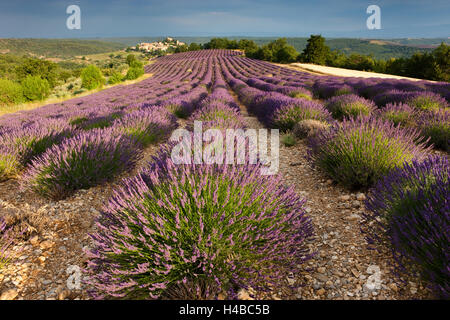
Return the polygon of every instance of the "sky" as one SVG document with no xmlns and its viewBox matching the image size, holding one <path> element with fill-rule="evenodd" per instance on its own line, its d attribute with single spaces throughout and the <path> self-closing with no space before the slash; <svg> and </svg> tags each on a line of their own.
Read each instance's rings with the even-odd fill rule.
<svg viewBox="0 0 450 320">
<path fill-rule="evenodd" d="M 258 37 L 267 36 L 304 37 L 313 34 L 321 34 L 327 37 L 400 38 L 450 37 L 450 0 L 444 0 L 310 0 L 306 1 L 300 0 L 165 0 L 77 0 L 0 0 L 0 38 L 78 38 L 109 37 L 180 36 L 251 36 Z M 66 25 L 66 21 L 69 16 L 65 10 L 70 5 L 79 5 L 81 12 L 81 30 L 69 30 Z M 365 12 L 369 5 L 379 5 L 381 12 L 381 29 L 369 30 L 366 25 L 366 20 L 371 15 Z"/>
</svg>

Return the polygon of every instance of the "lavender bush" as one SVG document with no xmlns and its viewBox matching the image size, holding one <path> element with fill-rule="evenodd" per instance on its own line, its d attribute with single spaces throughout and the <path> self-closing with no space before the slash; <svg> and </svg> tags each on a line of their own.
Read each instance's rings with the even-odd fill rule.
<svg viewBox="0 0 450 320">
<path fill-rule="evenodd" d="M 123 117 L 116 120 L 113 124 L 113 126 L 132 138 L 136 140 L 144 147 L 148 146 L 149 144 L 161 141 L 166 138 L 177 126 L 176 117 L 166 109 L 159 107 L 147 108 L 149 109 L 138 110 L 126 115 Z"/>
<path fill-rule="evenodd" d="M 32 159 L 41 154 L 51 146 L 62 141 L 66 137 L 70 134 L 69 128 L 63 121 L 55 120 L 50 120 L 28 126 L 18 127 L 5 133 L 0 136 L 0 181 L 17 175 L 23 168 L 29 164 Z"/>
<path fill-rule="evenodd" d="M 429 138 L 431 143 L 437 148 L 449 152 L 450 150 L 450 110 L 441 110 L 434 112 L 425 112 L 421 113 L 417 120 L 419 128 L 424 136 Z"/>
<path fill-rule="evenodd" d="M 331 81 L 326 82 L 318 81 L 313 86 L 314 93 L 318 98 L 323 99 L 327 99 L 336 96 L 349 94 L 353 94 L 354 92 L 353 88 L 347 85 L 338 83 Z"/>
<path fill-rule="evenodd" d="M 298 272 L 301 264 L 308 257 L 305 241 L 312 233 L 312 226 L 303 209 L 304 201 L 297 196 L 292 188 L 285 188 L 277 176 L 260 176 L 259 165 L 228 166 L 224 165 L 174 165 L 170 159 L 170 149 L 166 148 L 135 178 L 126 181 L 124 187 L 117 191 L 100 217 L 98 224 L 98 232 L 92 236 L 96 247 L 89 252 L 88 272 L 91 284 L 96 290 L 92 293 L 95 298 L 113 297 L 143 299 L 163 297 L 168 289 L 191 282 L 204 281 L 215 284 L 223 292 L 231 292 L 237 288 L 250 286 L 256 290 L 267 290 L 270 286 L 284 279 L 286 271 Z"/>
<path fill-rule="evenodd" d="M 308 119 L 322 121 L 326 122 L 326 121 L 330 120 L 330 116 L 328 112 L 322 107 L 324 106 L 311 101 L 305 100 L 300 103 L 284 105 L 274 110 L 272 116 L 269 112 L 270 119 L 270 123 L 281 130 L 285 131 L 293 129 L 294 125 L 300 121 Z"/>
<path fill-rule="evenodd" d="M 395 125 L 408 126 L 413 126 L 415 122 L 415 119 L 417 115 L 417 111 L 408 105 L 403 103 L 389 103 L 383 109 L 376 110 L 375 115 L 376 116 L 386 120 L 392 121 Z"/>
<path fill-rule="evenodd" d="M 400 167 L 416 158 L 423 158 L 429 150 L 421 139 L 419 132 L 413 129 L 407 129 L 401 128 L 388 121 L 371 117 L 346 118 L 342 123 L 337 123 L 329 130 L 325 130 L 310 138 L 308 142 L 310 159 L 334 179 L 353 189 L 363 188 L 371 186 L 381 177 L 393 169 Z"/>
<path fill-rule="evenodd" d="M 280 92 L 294 98 L 301 98 L 309 100 L 312 100 L 313 98 L 313 94 L 308 89 L 300 87 L 285 87 L 278 92 Z"/>
<path fill-rule="evenodd" d="M 422 92 L 409 92 L 406 97 L 405 102 L 409 105 L 414 107 L 420 110 L 425 110 L 429 111 L 443 109 L 448 107 L 448 104 L 445 98 L 442 97 L 438 94 L 431 92 Z"/>
<path fill-rule="evenodd" d="M 331 98 L 325 102 L 325 106 L 335 119 L 341 120 L 346 117 L 355 117 L 359 115 L 366 116 L 373 112 L 376 108 L 375 104 L 371 101 L 358 96 L 353 94 L 347 94 L 336 96 Z"/>
<path fill-rule="evenodd" d="M 390 103 L 405 103 L 412 107 L 416 108 L 418 110 L 422 110 L 429 111 L 443 109 L 448 107 L 448 104 L 445 98 L 442 97 L 438 94 L 432 92 L 422 91 L 412 91 L 408 92 L 399 90 L 389 90 L 381 93 L 374 97 L 374 101 L 378 106 L 382 107 Z"/>
<path fill-rule="evenodd" d="M 22 182 L 24 188 L 30 189 L 47 198 L 60 199 L 68 196 L 76 190 L 91 187 L 113 179 L 118 174 L 134 165 L 139 156 L 138 150 L 140 146 L 137 141 L 126 136 L 121 135 L 111 129 L 96 129 L 86 132 L 82 132 L 71 138 L 65 140 L 59 145 L 55 145 L 39 157 L 33 160 L 29 168 L 25 173 Z"/>
<path fill-rule="evenodd" d="M 371 191 L 366 203 L 368 212 L 365 216 L 362 227 L 370 244 L 389 242 L 392 247 L 395 258 L 403 271 L 418 270 L 437 296 L 447 299 L 450 297 L 450 165 L 446 157 L 432 156 L 422 162 L 413 160 L 411 164 L 407 164 L 401 169 L 395 170 L 381 180 L 377 184 Z"/>
</svg>

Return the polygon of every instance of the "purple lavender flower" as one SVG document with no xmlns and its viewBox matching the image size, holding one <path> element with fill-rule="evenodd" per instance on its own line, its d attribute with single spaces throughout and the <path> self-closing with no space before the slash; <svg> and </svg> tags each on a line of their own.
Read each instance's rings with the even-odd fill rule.
<svg viewBox="0 0 450 320">
<path fill-rule="evenodd" d="M 88 188 L 110 180 L 123 171 L 132 168 L 139 156 L 139 151 L 140 146 L 137 141 L 126 136 L 121 135 L 113 129 L 95 129 L 80 133 L 71 138 L 64 140 L 61 144 L 53 146 L 42 155 L 34 160 L 22 178 L 22 188 L 28 188 L 45 197 L 59 199 L 66 197 L 78 189 Z"/>
<path fill-rule="evenodd" d="M 121 131 L 135 139 L 144 147 L 167 138 L 170 133 L 177 127 L 176 119 L 173 114 L 163 107 L 153 107 L 135 111 L 124 116 L 118 119 L 113 123 L 113 127 Z"/>
<path fill-rule="evenodd" d="M 41 154 L 51 146 L 60 142 L 66 137 L 70 135 L 70 128 L 64 121 L 58 120 L 44 120 L 38 124 L 34 124 L 27 126 L 19 126 L 4 132 L 0 137 L 0 180 L 13 177 L 17 174 L 32 161 L 32 159 Z"/>
<path fill-rule="evenodd" d="M 89 252 L 88 272 L 91 284 L 96 290 L 91 294 L 97 298 L 111 297 L 134 298 L 157 298 L 165 295 L 166 290 L 186 282 L 201 279 L 215 282 L 220 291 L 229 291 L 236 287 L 250 286 L 256 290 L 265 290 L 282 280 L 285 271 L 298 272 L 301 265 L 309 256 L 305 240 L 312 235 L 312 226 L 303 209 L 304 201 L 297 196 L 292 188 L 285 188 L 278 176 L 260 176 L 259 165 L 242 165 L 230 167 L 226 165 L 174 165 L 170 158 L 170 148 L 165 148 L 137 177 L 126 180 L 124 187 L 117 191 L 103 212 L 98 223 L 98 232 L 92 235 L 96 247 Z"/>
<path fill-rule="evenodd" d="M 353 94 L 346 94 L 333 97 L 329 99 L 325 102 L 325 106 L 327 110 L 331 112 L 331 113 L 335 119 L 341 120 L 346 117 L 355 117 L 359 115 L 367 116 L 371 114 L 376 108 L 375 104 L 371 101 L 358 96 Z"/>
<path fill-rule="evenodd" d="M 400 270 L 408 272 L 418 270 L 437 296 L 446 299 L 450 297 L 450 178 L 450 167 L 447 157 L 432 156 L 422 161 L 413 161 L 402 168 L 393 171 L 378 182 L 372 190 L 366 202 L 366 206 L 369 212 L 365 214 L 362 226 L 370 245 L 390 243 L 395 258 L 399 264 Z"/>
<path fill-rule="evenodd" d="M 429 141 L 437 148 L 449 152 L 450 150 L 450 110 L 446 109 L 436 111 L 428 112 L 422 112 L 418 117 L 417 124 L 423 136 L 424 136 L 430 139 Z"/>
<path fill-rule="evenodd" d="M 413 126 L 415 122 L 415 119 L 417 115 L 417 111 L 408 105 L 403 103 L 388 103 L 384 108 L 376 110 L 375 116 L 379 117 L 383 119 L 392 121 L 396 125 L 409 126 Z"/>
<path fill-rule="evenodd" d="M 392 122 L 372 117 L 360 117 L 347 119 L 340 123 L 335 123 L 331 129 L 322 131 L 318 134 L 309 138 L 309 157 L 317 166 L 321 168 L 334 179 L 351 188 L 357 189 L 371 186 L 381 177 L 397 167 L 401 167 L 415 159 L 422 159 L 429 151 L 416 129 L 396 127 Z"/>
</svg>

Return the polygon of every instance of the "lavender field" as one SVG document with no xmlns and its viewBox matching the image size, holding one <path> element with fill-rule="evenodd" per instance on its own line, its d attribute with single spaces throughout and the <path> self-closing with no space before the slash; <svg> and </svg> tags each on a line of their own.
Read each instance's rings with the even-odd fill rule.
<svg viewBox="0 0 450 320">
<path fill-rule="evenodd" d="M 450 138 L 450 84 L 441 82 L 324 76 L 293 70 L 243 56 L 240 51 L 216 49 L 186 52 L 161 57 L 145 68 L 152 76 L 135 84 L 110 88 L 91 95 L 0 117 L 0 294 L 8 298 L 41 299 L 410 299 L 448 298 L 450 291 L 450 178 L 448 158 Z M 203 129 L 279 129 L 282 135 L 293 135 L 297 142 L 293 147 L 280 146 L 280 173 L 266 176 L 258 172 L 263 163 L 225 164 L 174 164 L 170 156 L 173 145 L 168 139 L 177 128 L 193 129 L 194 121 L 202 121 Z M 79 269 L 80 285 L 67 289 L 65 285 L 69 265 Z"/>
</svg>

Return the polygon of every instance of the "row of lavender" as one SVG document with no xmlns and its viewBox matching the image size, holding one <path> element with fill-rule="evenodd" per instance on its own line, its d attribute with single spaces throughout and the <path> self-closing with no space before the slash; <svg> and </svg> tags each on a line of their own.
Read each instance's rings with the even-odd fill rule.
<svg viewBox="0 0 450 320">
<path fill-rule="evenodd" d="M 186 163 L 175 165 L 171 159 L 172 144 L 161 147 L 160 153 L 135 178 L 129 179 L 110 201 L 98 224 L 100 231 L 94 235 L 95 249 L 89 252 L 88 272 L 91 277 L 90 284 L 96 289 L 91 293 L 97 298 L 113 297 L 134 298 L 215 299 L 222 295 L 227 298 L 236 298 L 239 289 L 249 287 L 258 292 L 270 291 L 283 280 L 288 272 L 299 272 L 302 262 L 309 258 L 304 241 L 312 235 L 311 224 L 303 209 L 304 201 L 299 198 L 292 189 L 284 187 L 278 176 L 261 176 L 259 172 L 261 164 L 228 165 L 208 164 L 207 154 L 203 155 L 203 164 Z M 208 88 L 212 93 L 199 103 L 188 119 L 187 128 L 192 128 L 195 121 L 202 121 L 203 129 L 215 129 L 224 133 L 227 129 L 243 129 L 246 124 L 222 77 L 220 64 L 214 57 L 207 66 L 213 73 L 212 81 Z M 190 143 L 195 143 L 192 131 L 187 138 Z"/>
<path fill-rule="evenodd" d="M 262 95 L 267 92 L 271 94 L 269 99 L 276 98 L 276 102 L 271 112 L 267 113 L 267 108 L 263 105 L 257 109 L 259 115 L 263 116 L 266 123 L 287 130 L 291 129 L 295 123 L 305 119 L 325 120 L 326 116 L 321 109 L 311 115 L 311 112 L 303 113 L 299 110 L 310 109 L 311 103 L 299 100 L 294 100 L 272 92 L 282 93 L 291 97 L 311 100 L 313 96 L 322 99 L 327 99 L 323 105 L 332 115 L 336 120 L 341 120 L 345 117 L 356 117 L 360 114 L 389 120 L 402 126 L 418 130 L 423 137 L 430 138 L 429 142 L 439 149 L 449 151 L 450 142 L 450 111 L 448 101 L 436 92 L 440 93 L 449 97 L 448 92 L 450 88 L 449 84 L 422 82 L 414 83 L 410 81 L 387 80 L 375 83 L 368 81 L 351 79 L 345 80 L 335 77 L 314 79 L 312 75 L 304 76 L 303 82 L 292 82 L 292 77 L 288 77 L 289 83 L 277 77 L 260 77 L 268 72 L 273 72 L 272 68 L 263 68 L 247 59 L 243 58 L 230 59 L 233 76 L 251 87 L 262 91 Z M 257 94 L 258 90 L 253 90 L 253 95 Z M 263 99 L 259 98 L 257 102 L 261 103 Z M 259 72 L 260 78 L 256 77 Z"/>
<path fill-rule="evenodd" d="M 450 189 L 450 172 L 447 156 L 430 156 L 432 146 L 448 151 L 450 139 L 450 113 L 448 101 L 449 84 L 392 80 L 387 81 L 351 79 L 294 74 L 290 71 L 282 71 L 269 64 L 243 58 L 223 59 L 229 70 L 225 72 L 226 78 L 243 103 L 266 124 L 286 130 L 292 129 L 295 124 L 305 122 L 317 128 L 308 139 L 310 159 L 337 181 L 353 189 L 373 187 L 367 202 L 368 213 L 361 225 L 369 243 L 391 243 L 398 265 L 403 271 L 420 273 L 437 295 L 448 299 L 450 291 L 449 251 Z M 313 97 L 327 100 L 312 101 Z"/>
<path fill-rule="evenodd" d="M 136 150 L 141 149 L 150 143 L 158 141 L 169 133 L 175 127 L 175 119 L 167 110 L 172 111 L 174 97 L 183 109 L 192 109 L 195 103 L 207 95 L 207 90 L 202 84 L 202 80 L 206 75 L 206 61 L 189 60 L 185 63 L 157 64 L 148 71 L 156 73 L 154 77 L 134 85 L 116 87 L 85 97 L 74 99 L 60 104 L 50 105 L 30 111 L 5 116 L 0 119 L 0 180 L 24 174 L 23 183 L 27 186 L 44 185 L 43 180 L 35 181 L 35 176 L 45 180 L 49 186 L 35 191 L 55 198 L 64 197 L 77 188 L 83 188 L 105 180 L 99 177 L 88 181 L 76 181 L 74 186 L 67 182 L 67 175 L 71 176 L 83 173 L 69 171 L 50 177 L 39 174 L 50 166 L 67 161 L 68 154 L 80 154 L 81 150 L 94 160 L 96 156 L 112 157 L 109 161 L 117 164 L 99 175 L 106 177 L 115 177 L 113 173 L 118 173 L 134 164 L 139 154 Z M 113 147 L 118 142 L 130 148 Z M 78 168 L 67 166 L 74 170 L 87 170 L 87 168 Z M 110 148 L 108 152 L 103 152 L 102 148 Z M 54 184 L 54 180 L 62 179 Z M 67 184 L 63 188 L 60 184 Z M 117 157 L 122 160 L 117 162 Z M 125 154 L 121 155 L 122 150 Z"/>
<path fill-rule="evenodd" d="M 23 114 L 17 114 L 0 119 L 0 177 L 8 177 L 24 171 L 24 186 L 47 196 L 57 198 L 66 196 L 78 188 L 85 188 L 102 182 L 133 166 L 145 145 L 164 139 L 176 126 L 174 115 L 188 119 L 188 128 L 192 128 L 194 120 L 201 120 L 206 128 L 242 128 L 246 124 L 228 90 L 228 85 L 244 104 L 266 124 L 288 130 L 301 121 L 314 121 L 322 125 L 319 133 L 309 138 L 311 159 L 338 181 L 357 188 L 381 184 L 373 193 L 365 225 L 369 240 L 392 241 L 397 254 L 414 261 L 439 294 L 448 296 L 448 226 L 449 172 L 447 158 L 425 159 L 431 151 L 421 132 L 414 128 L 397 126 L 379 115 L 384 109 L 361 97 L 352 96 L 355 92 L 362 95 L 365 89 L 373 94 L 382 83 L 374 80 L 365 88 L 359 79 L 324 78 L 278 67 L 242 57 L 236 52 L 224 50 L 207 50 L 173 55 L 159 59 L 147 69 L 154 77 L 133 86 L 114 88 L 86 98 L 75 99 L 63 105 L 53 105 Z M 258 166 L 174 165 L 170 157 L 170 145 L 165 145 L 151 164 L 116 193 L 99 221 L 99 233 L 93 236 L 97 246 L 90 254 L 91 260 L 89 270 L 97 296 L 144 297 L 167 297 L 196 287 L 195 297 L 215 297 L 224 290 L 233 298 L 235 289 L 250 285 L 253 289 L 268 290 L 288 271 L 297 272 L 300 262 L 308 258 L 303 241 L 311 235 L 311 226 L 302 209 L 303 203 L 292 190 L 284 188 L 278 178 L 258 176 Z M 408 83 L 408 90 L 428 90 L 443 95 L 447 86 L 424 83 Z M 447 111 L 448 103 L 432 94 L 424 93 L 439 103 L 428 110 L 431 115 Z M 389 188 L 399 190 L 397 201 L 380 192 Z M 419 99 L 415 108 L 430 104 Z M 405 83 L 392 81 L 383 88 Z M 312 98 L 331 99 L 324 103 Z M 415 170 L 416 176 L 404 173 Z"/>
</svg>

